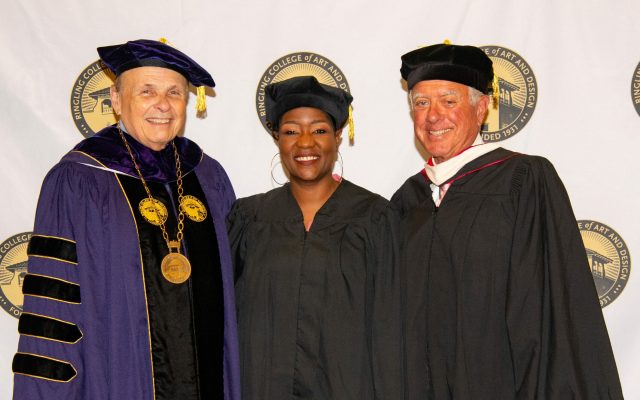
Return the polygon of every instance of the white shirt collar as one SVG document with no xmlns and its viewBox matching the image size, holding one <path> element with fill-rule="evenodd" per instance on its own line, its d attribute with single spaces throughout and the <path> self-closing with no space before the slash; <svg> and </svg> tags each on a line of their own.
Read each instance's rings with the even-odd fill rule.
<svg viewBox="0 0 640 400">
<path fill-rule="evenodd" d="M 437 165 L 432 157 L 433 166 L 428 163 L 425 163 L 425 170 L 428 177 L 435 185 L 439 186 L 451 178 L 465 165 L 471 161 L 499 147 L 496 143 L 489 143 L 485 144 L 480 133 L 478 135 L 470 148 L 455 156 Z"/>
</svg>

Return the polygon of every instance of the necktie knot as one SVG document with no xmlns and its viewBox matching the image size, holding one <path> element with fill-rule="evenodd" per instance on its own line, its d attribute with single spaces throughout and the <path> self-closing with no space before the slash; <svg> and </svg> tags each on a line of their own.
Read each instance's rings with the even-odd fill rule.
<svg viewBox="0 0 640 400">
<path fill-rule="evenodd" d="M 442 201 L 447 191 L 451 185 L 451 183 L 446 183 L 439 186 L 435 185 L 436 184 L 431 184 L 432 194 L 433 200 L 436 206 L 438 207 Z"/>
</svg>

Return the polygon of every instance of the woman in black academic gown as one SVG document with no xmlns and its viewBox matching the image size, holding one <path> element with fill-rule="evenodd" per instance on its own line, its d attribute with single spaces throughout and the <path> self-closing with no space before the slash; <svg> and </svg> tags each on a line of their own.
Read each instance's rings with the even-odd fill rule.
<svg viewBox="0 0 640 400">
<path fill-rule="evenodd" d="M 229 216 L 229 228 L 235 267 L 243 399 L 332 399 L 402 399 L 401 333 L 398 279 L 394 261 L 394 228 L 385 199 L 332 174 L 352 97 L 342 90 L 321 84 L 313 77 L 295 77 L 266 87 L 266 110 L 273 137 L 279 149 L 281 161 L 289 177 L 290 182 L 269 192 L 238 200 Z"/>
</svg>

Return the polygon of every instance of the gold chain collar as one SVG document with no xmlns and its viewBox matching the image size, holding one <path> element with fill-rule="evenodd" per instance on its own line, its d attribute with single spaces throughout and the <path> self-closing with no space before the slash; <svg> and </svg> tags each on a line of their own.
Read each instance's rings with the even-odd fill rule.
<svg viewBox="0 0 640 400">
<path fill-rule="evenodd" d="M 169 249 L 169 254 L 163 258 L 161 265 L 163 275 L 169 282 L 176 283 L 183 283 L 188 279 L 191 273 L 191 266 L 189 261 L 185 256 L 180 253 L 181 242 L 183 238 L 184 220 L 184 214 L 182 205 L 184 198 L 183 194 L 182 175 L 180 159 L 174 140 L 170 141 L 174 151 L 174 155 L 176 162 L 176 172 L 179 209 L 178 216 L 178 230 L 175 241 L 170 240 L 165 226 L 165 222 L 168 216 L 165 206 L 158 200 L 153 197 L 137 163 L 132 151 L 118 123 L 118 131 L 123 142 L 128 152 L 148 197 L 140 202 L 140 210 L 144 217 L 143 206 L 152 209 L 152 213 L 157 216 L 157 220 L 153 221 L 146 218 L 149 222 L 161 228 L 163 237 Z M 175 253 L 171 251 L 175 248 Z"/>
</svg>

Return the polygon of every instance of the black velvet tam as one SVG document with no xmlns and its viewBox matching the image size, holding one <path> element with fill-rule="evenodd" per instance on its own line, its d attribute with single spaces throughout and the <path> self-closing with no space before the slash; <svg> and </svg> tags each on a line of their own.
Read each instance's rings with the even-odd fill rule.
<svg viewBox="0 0 640 400">
<path fill-rule="evenodd" d="M 312 107 L 322 110 L 332 117 L 336 129 L 342 128 L 347 119 L 349 106 L 354 98 L 350 94 L 338 88 L 319 83 L 314 76 L 299 76 L 268 85 L 265 89 L 266 93 L 266 118 L 272 131 L 278 130 L 281 117 L 288 111 L 300 107 Z"/>
<path fill-rule="evenodd" d="M 168 45 L 158 41 L 140 39 L 117 45 L 96 48 L 100 57 L 106 66 L 117 76 L 128 70 L 139 67 L 150 66 L 167 68 L 175 71 L 181 74 L 194 86 L 205 86 L 214 87 L 215 83 L 212 77 L 206 70 L 185 54 L 178 50 Z"/>
<path fill-rule="evenodd" d="M 407 81 L 409 90 L 417 83 L 424 80 L 445 80 L 460 83 L 477 89 L 487 95 L 493 78 L 492 60 L 478 47 L 444 44 L 437 44 L 417 49 L 401 56 L 402 64 L 400 71 L 403 79 Z"/>
</svg>

